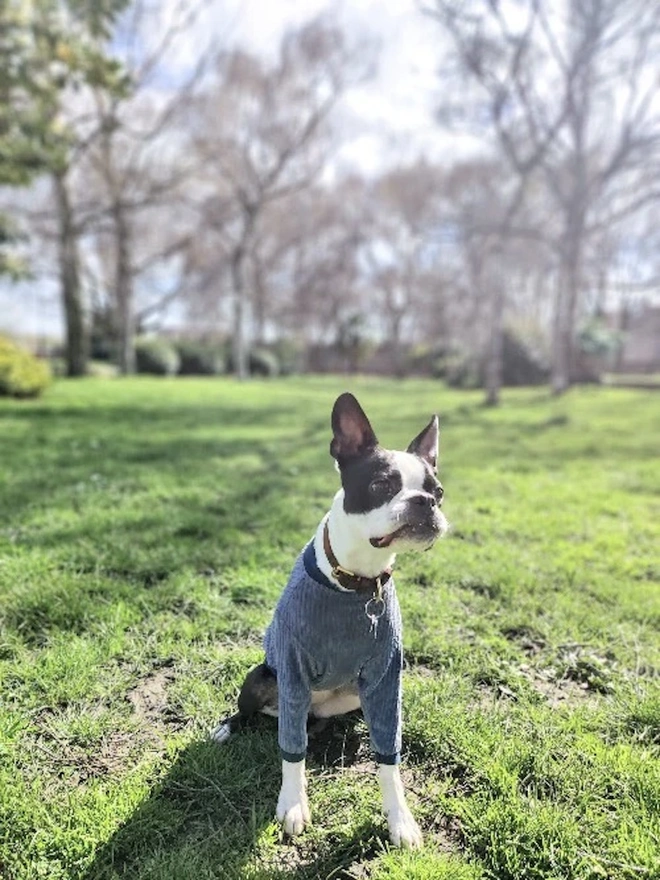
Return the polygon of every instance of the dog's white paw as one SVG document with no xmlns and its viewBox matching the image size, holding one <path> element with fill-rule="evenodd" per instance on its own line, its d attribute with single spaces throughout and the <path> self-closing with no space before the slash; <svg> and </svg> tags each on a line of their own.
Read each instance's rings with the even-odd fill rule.
<svg viewBox="0 0 660 880">
<path fill-rule="evenodd" d="M 391 841 L 394 845 L 409 849 L 415 849 L 422 846 L 422 833 L 405 801 L 405 795 L 398 764 L 390 765 L 380 764 L 378 772 L 383 796 L 383 810 L 387 818 Z"/>
<path fill-rule="evenodd" d="M 408 849 L 416 849 L 421 847 L 423 843 L 423 838 L 422 833 L 418 825 L 408 807 L 393 809 L 389 814 L 387 818 L 391 842 L 396 846 Z"/>
<path fill-rule="evenodd" d="M 284 760 L 282 764 L 282 784 L 278 800 L 276 812 L 276 818 L 283 826 L 284 833 L 291 837 L 299 835 L 310 821 L 310 815 L 306 790 L 305 761 L 291 762 Z"/>
<path fill-rule="evenodd" d="M 228 722 L 224 722 L 219 725 L 211 732 L 210 737 L 212 740 L 219 744 L 224 744 L 230 737 L 232 733 L 231 727 Z"/>
<path fill-rule="evenodd" d="M 277 806 L 276 815 L 277 820 L 282 824 L 284 832 L 287 836 L 296 836 L 302 833 L 306 825 L 310 823 L 310 813 L 306 794 L 303 792 L 291 798 L 290 794 L 283 791 L 280 792 Z"/>
</svg>

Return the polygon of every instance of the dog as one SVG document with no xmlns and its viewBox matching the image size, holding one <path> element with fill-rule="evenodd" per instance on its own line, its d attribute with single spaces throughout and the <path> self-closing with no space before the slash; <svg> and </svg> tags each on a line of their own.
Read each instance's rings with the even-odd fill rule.
<svg viewBox="0 0 660 880">
<path fill-rule="evenodd" d="M 428 550 L 448 528 L 442 511 L 443 489 L 437 478 L 438 432 L 437 416 L 413 439 L 405 452 L 381 448 L 366 415 L 354 395 L 345 392 L 336 399 L 331 418 L 333 436 L 330 447 L 342 484 L 313 538 L 298 557 L 265 636 L 265 662 L 248 672 L 238 699 L 238 713 L 220 723 L 211 736 L 223 743 L 244 718 L 260 712 L 278 717 L 278 739 L 282 760 L 282 783 L 275 813 L 287 836 L 299 835 L 310 821 L 305 774 L 308 716 L 323 719 L 361 708 L 370 731 L 391 842 L 412 849 L 422 845 L 422 834 L 407 805 L 399 768 L 401 741 L 402 641 L 400 612 L 392 576 L 397 551 Z"/>
</svg>

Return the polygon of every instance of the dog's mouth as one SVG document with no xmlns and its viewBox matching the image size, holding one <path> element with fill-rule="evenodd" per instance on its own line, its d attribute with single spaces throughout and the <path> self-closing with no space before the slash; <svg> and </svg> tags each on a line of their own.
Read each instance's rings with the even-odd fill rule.
<svg viewBox="0 0 660 880">
<path fill-rule="evenodd" d="M 407 525 L 404 525 L 394 531 L 381 537 L 376 537 L 370 538 L 371 545 L 377 548 L 383 548 L 387 547 L 408 528 Z"/>
<path fill-rule="evenodd" d="M 405 538 L 416 544 L 431 546 L 439 536 L 445 533 L 447 526 L 446 519 L 439 513 L 431 522 L 417 523 L 405 523 L 395 530 L 380 537 L 373 537 L 369 539 L 372 546 L 378 548 L 388 548 L 396 539 Z"/>
</svg>

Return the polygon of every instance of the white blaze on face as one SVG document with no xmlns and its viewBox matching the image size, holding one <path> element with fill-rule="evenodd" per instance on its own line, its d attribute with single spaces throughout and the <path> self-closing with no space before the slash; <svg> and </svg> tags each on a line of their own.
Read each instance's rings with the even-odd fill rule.
<svg viewBox="0 0 660 880">
<path fill-rule="evenodd" d="M 424 490 L 423 485 L 428 472 L 419 456 L 400 451 L 392 451 L 393 463 L 401 475 L 402 488 L 389 502 L 369 512 L 348 515 L 354 528 L 358 528 L 365 539 L 381 537 L 390 534 L 405 524 L 405 516 L 411 498 Z M 398 543 L 398 549 L 403 549 L 404 544 L 415 545 L 414 541 L 402 539 Z M 441 533 L 445 531 L 446 522 L 443 515 L 438 511 L 441 523 Z"/>
<path fill-rule="evenodd" d="M 392 454 L 397 468 L 401 474 L 403 486 L 401 491 L 396 498 L 405 493 L 409 494 L 423 490 L 423 485 L 427 472 L 422 460 L 417 456 L 406 452 L 394 451 Z"/>
</svg>

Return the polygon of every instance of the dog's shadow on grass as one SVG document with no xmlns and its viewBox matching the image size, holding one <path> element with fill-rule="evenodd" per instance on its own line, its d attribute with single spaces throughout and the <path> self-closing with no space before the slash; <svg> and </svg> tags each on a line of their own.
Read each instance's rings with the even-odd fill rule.
<svg viewBox="0 0 660 880">
<path fill-rule="evenodd" d="M 166 775 L 153 786 L 150 794 L 97 852 L 92 865 L 79 876 L 80 880 L 191 880 L 197 878 L 280 880 L 314 880 L 382 851 L 384 837 L 378 824 L 360 823 L 338 836 L 327 835 L 320 844 L 306 835 L 295 842 L 284 841 L 273 816 L 280 785 L 280 763 L 276 742 L 276 721 L 260 716 L 222 745 L 209 741 L 194 742 L 179 754 Z M 358 712 L 310 728 L 309 764 L 312 772 L 350 766 L 367 757 L 368 749 Z"/>
</svg>

